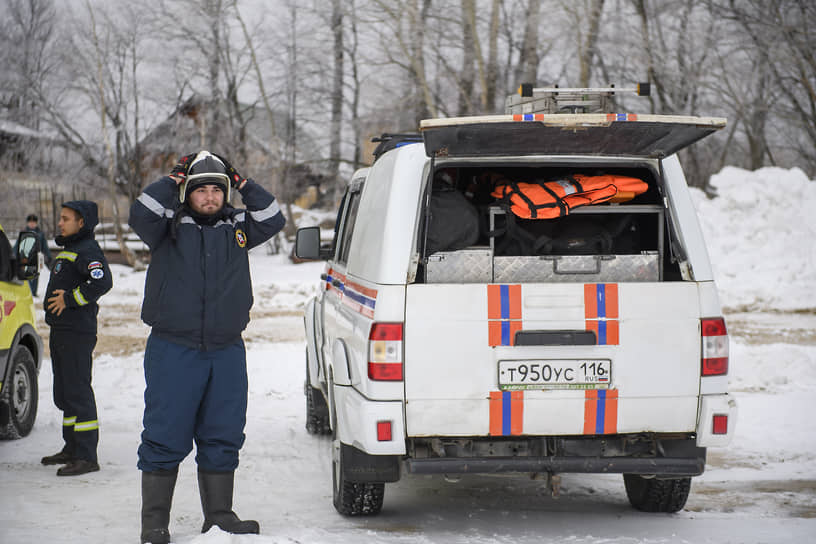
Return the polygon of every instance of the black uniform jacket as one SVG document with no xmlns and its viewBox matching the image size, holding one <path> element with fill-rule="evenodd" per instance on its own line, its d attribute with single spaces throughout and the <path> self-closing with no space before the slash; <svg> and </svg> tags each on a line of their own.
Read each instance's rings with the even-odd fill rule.
<svg viewBox="0 0 816 544">
<path fill-rule="evenodd" d="M 44 298 L 45 322 L 54 329 L 93 333 L 97 332 L 98 299 L 112 288 L 112 276 L 102 250 L 94 238 L 93 230 L 98 222 L 97 205 L 93 202 L 84 200 L 65 202 L 62 207 L 67 207 L 79 212 L 85 222 L 82 229 L 75 234 L 67 237 L 57 236 L 56 243 L 64 248 L 56 256 Z M 55 289 L 63 289 L 66 307 L 60 315 L 48 311 L 48 298 L 52 297 Z"/>
<path fill-rule="evenodd" d="M 226 205 L 217 216 L 205 220 L 192 216 L 188 207 L 179 205 L 177 185 L 170 177 L 163 177 L 146 188 L 131 208 L 129 224 L 151 250 L 151 261 L 147 272 L 144 298 L 141 315 L 144 322 L 152 327 L 152 333 L 169 341 L 203 351 L 222 348 L 237 341 L 248 323 L 253 300 L 248 257 L 248 250 L 264 242 L 282 229 L 285 220 L 274 197 L 256 182 L 249 180 L 240 191 L 246 210 Z"/>
</svg>

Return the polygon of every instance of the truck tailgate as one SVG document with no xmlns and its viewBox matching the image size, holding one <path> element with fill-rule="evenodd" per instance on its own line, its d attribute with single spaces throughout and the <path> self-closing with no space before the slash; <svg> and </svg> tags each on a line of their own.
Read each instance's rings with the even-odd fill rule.
<svg viewBox="0 0 816 544">
<path fill-rule="evenodd" d="M 408 436 L 588 435 L 642 432 L 691 432 L 695 430 L 700 378 L 700 321 L 697 285 L 691 281 L 625 284 L 415 284 L 407 287 L 405 338 L 406 427 Z M 574 378 L 578 365 L 603 365 L 602 375 L 595 371 L 592 384 L 553 378 L 557 372 Z M 500 385 L 500 366 L 503 371 L 501 381 L 508 382 L 509 372 L 519 381 L 521 366 L 538 371 L 539 382 Z M 516 331 L 523 332 L 531 345 L 515 345 Z M 535 331 L 564 331 L 545 341 Z M 595 334 L 595 344 L 585 346 L 586 330 Z"/>
</svg>

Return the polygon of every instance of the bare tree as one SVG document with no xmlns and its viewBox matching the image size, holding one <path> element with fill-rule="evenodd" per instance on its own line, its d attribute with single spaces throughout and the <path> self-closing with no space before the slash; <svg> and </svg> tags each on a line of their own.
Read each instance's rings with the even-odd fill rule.
<svg viewBox="0 0 816 544">
<path fill-rule="evenodd" d="M 346 54 L 349 58 L 350 72 L 350 87 L 349 112 L 354 144 L 354 152 L 352 161 L 352 166 L 355 170 L 362 165 L 362 129 L 359 117 L 360 113 L 361 91 L 362 84 L 360 70 L 359 39 L 357 10 L 355 0 L 346 0 L 350 15 L 349 19 L 350 23 L 349 39 L 346 43 Z M 335 200 L 339 200 L 342 188 L 338 182 L 336 185 Z"/>
<path fill-rule="evenodd" d="M 53 0 L 6 0 L 7 15 L 0 22 L 0 62 L 4 75 L 0 80 L 0 107 L 5 113 L 6 118 L 34 129 L 39 128 L 36 94 L 40 92 L 45 78 L 54 68 L 53 54 L 55 14 Z"/>
<path fill-rule="evenodd" d="M 98 34 L 95 14 L 88 0 L 85 1 L 90 21 L 90 37 L 92 42 L 94 59 L 96 66 L 96 89 L 98 93 L 96 97 L 100 111 L 101 135 L 106 157 L 106 174 L 108 189 L 108 195 L 112 205 L 113 222 L 115 234 L 122 255 L 131 266 L 136 264 L 136 255 L 128 248 L 124 236 L 118 203 L 116 181 L 117 153 L 122 147 L 122 138 L 127 136 L 122 127 L 121 111 L 116 108 L 110 108 L 106 99 L 110 91 L 106 89 L 106 85 L 109 80 L 109 75 L 119 76 L 118 83 L 122 86 L 124 63 L 119 63 L 115 66 L 120 70 L 118 74 L 110 74 L 109 68 L 106 64 L 106 52 Z M 115 137 L 117 142 L 116 150 L 111 142 L 107 124 L 109 117 L 114 123 Z M 125 55 L 129 49 L 125 43 Z M 135 56 L 131 62 L 137 63 Z M 120 42 L 114 45 L 121 47 Z M 122 102 L 116 105 L 121 108 Z"/>
<path fill-rule="evenodd" d="M 496 105 L 496 99 L 499 80 L 498 55 L 498 43 L 500 15 L 502 0 L 492 0 L 491 5 L 490 16 L 488 28 L 488 52 L 484 80 L 484 91 L 482 98 L 481 111 L 487 113 L 494 109 Z"/>
<path fill-rule="evenodd" d="M 332 0 L 331 27 L 333 38 L 333 50 L 334 56 L 331 101 L 331 124 L 330 135 L 329 172 L 331 176 L 337 177 L 339 172 L 340 158 L 340 146 L 342 139 L 342 112 L 344 87 L 344 57 L 345 49 L 344 45 L 343 12 L 340 0 Z"/>
<path fill-rule="evenodd" d="M 417 126 L 421 119 L 438 116 L 438 108 L 431 89 L 426 70 L 425 55 L 425 37 L 432 0 L 408 0 L 402 4 L 384 0 L 373 0 L 373 6 L 377 8 L 372 24 L 377 25 L 379 33 L 382 37 L 383 53 L 390 64 L 400 67 L 407 73 L 412 93 L 411 104 L 414 114 L 414 121 Z M 397 50 L 392 49 L 392 44 Z"/>
<path fill-rule="evenodd" d="M 526 22 L 523 39 L 520 48 L 520 54 L 514 72 L 514 80 L 519 83 L 536 83 L 538 75 L 538 69 L 540 61 L 539 48 L 539 23 L 541 0 L 529 0 L 526 12 Z"/>
<path fill-rule="evenodd" d="M 717 14 L 731 20 L 748 39 L 743 45 L 750 50 L 754 69 L 746 75 L 755 83 L 754 104 L 743 120 L 748 141 L 752 165 L 762 165 L 766 159 L 771 163 L 775 163 L 771 149 L 772 145 L 767 140 L 767 131 L 774 122 L 784 128 L 779 131 L 782 135 L 777 145 L 782 153 L 790 154 L 791 149 L 811 173 L 816 172 L 816 37 L 813 31 L 816 21 L 816 5 L 806 0 L 746 0 L 739 2 L 728 0 L 727 4 L 716 6 Z M 772 106 L 775 116 L 766 110 Z M 772 92 L 778 95 L 771 101 Z"/>
<path fill-rule="evenodd" d="M 590 85 L 593 64 L 597 53 L 597 45 L 600 32 L 600 24 L 603 12 L 604 0 L 588 0 L 588 2 L 584 2 L 582 6 L 588 18 L 585 25 L 580 17 L 577 20 L 576 30 L 578 38 L 578 57 L 580 70 L 578 81 L 578 85 L 582 87 L 589 87 Z"/>
<path fill-rule="evenodd" d="M 459 79 L 459 86 L 458 115 L 466 115 L 473 110 L 474 96 L 474 67 L 478 56 L 480 66 L 483 66 L 480 53 L 477 49 L 478 43 L 476 36 L 476 0 L 461 0 L 462 53 L 462 64 Z"/>
</svg>

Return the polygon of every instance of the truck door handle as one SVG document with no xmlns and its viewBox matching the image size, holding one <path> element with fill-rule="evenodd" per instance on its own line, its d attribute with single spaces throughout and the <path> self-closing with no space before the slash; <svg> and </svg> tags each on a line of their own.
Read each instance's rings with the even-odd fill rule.
<svg viewBox="0 0 816 544">
<path fill-rule="evenodd" d="M 331 282 L 334 287 L 339 288 L 343 286 L 343 284 L 340 280 L 336 279 L 332 279 L 332 281 Z"/>
</svg>

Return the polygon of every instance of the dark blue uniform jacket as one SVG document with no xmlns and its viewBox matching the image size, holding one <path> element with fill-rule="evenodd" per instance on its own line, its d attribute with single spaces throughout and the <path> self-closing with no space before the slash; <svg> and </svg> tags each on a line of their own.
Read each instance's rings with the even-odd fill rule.
<svg viewBox="0 0 816 544">
<path fill-rule="evenodd" d="M 84 200 L 65 202 L 62 207 L 68 207 L 76 211 L 83 217 L 84 224 L 80 231 L 68 237 L 58 236 L 55 243 L 64 247 L 56 256 L 44 298 L 45 320 L 53 329 L 70 330 L 95 334 L 97 330 L 98 299 L 112 288 L 112 277 L 106 260 L 100 247 L 94 238 L 93 230 L 98 223 L 97 205 L 93 202 Z M 48 300 L 56 289 L 63 289 L 66 309 L 59 315 L 48 311 Z"/>
<path fill-rule="evenodd" d="M 171 178 L 163 177 L 146 188 L 131 208 L 129 224 L 151 250 L 151 262 L 147 272 L 144 298 L 141 315 L 144 322 L 152 327 L 152 333 L 166 340 L 202 351 L 218 349 L 236 342 L 247 325 L 253 300 L 247 250 L 264 242 L 282 229 L 285 220 L 274 197 L 262 187 L 249 179 L 240 191 L 246 210 L 225 206 L 218 216 L 209 220 L 195 219 L 186 207 L 178 204 L 178 188 Z"/>
</svg>

